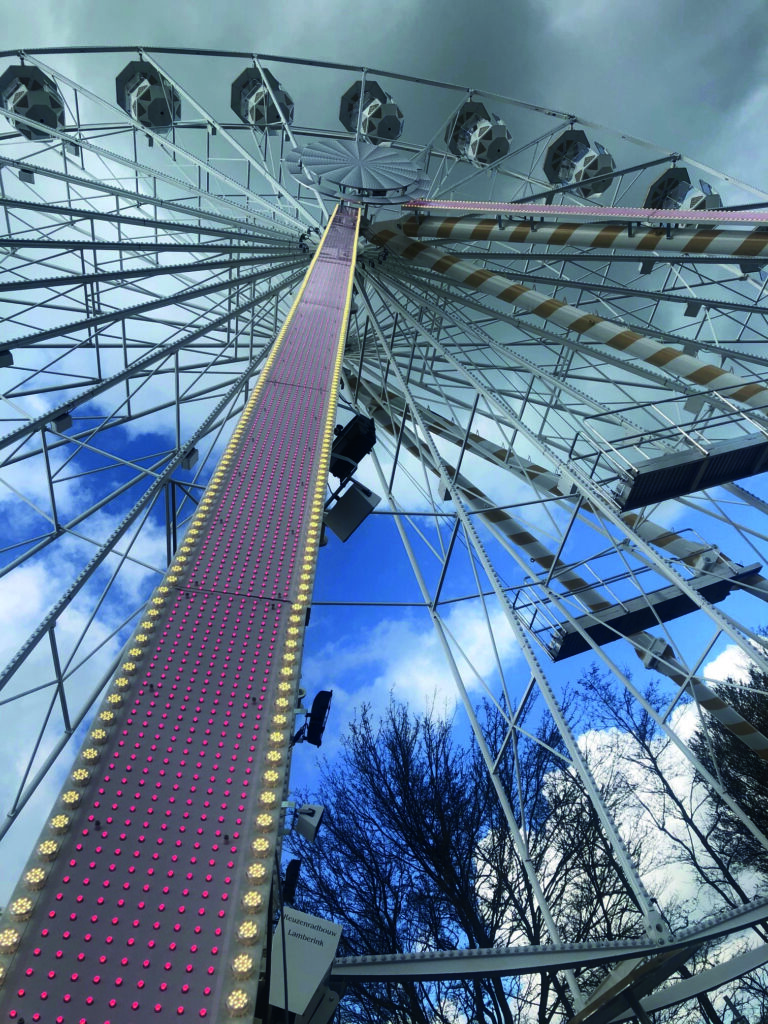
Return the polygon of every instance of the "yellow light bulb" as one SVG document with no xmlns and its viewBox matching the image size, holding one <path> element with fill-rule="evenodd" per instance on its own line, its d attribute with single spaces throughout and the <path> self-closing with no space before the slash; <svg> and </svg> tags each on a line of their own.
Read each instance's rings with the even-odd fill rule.
<svg viewBox="0 0 768 1024">
<path fill-rule="evenodd" d="M 9 909 L 10 913 L 14 920 L 21 921 L 27 920 L 31 914 L 33 907 L 33 901 L 28 897 L 20 897 L 11 903 Z"/>
<path fill-rule="evenodd" d="M 20 933 L 15 929 L 10 928 L 0 931 L 0 953 L 7 954 L 14 952 L 18 946 L 20 939 Z"/>
<path fill-rule="evenodd" d="M 30 889 L 37 890 L 43 888 L 46 878 L 46 873 L 41 867 L 35 867 L 26 872 L 24 879 L 25 883 Z"/>
</svg>

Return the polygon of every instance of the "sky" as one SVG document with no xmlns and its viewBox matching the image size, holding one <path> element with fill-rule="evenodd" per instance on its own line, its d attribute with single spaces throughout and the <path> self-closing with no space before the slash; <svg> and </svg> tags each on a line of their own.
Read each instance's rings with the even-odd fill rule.
<svg viewBox="0 0 768 1024">
<path fill-rule="evenodd" d="M 763 0 L 739 0 L 728 7 L 710 0 L 596 0 L 456 3 L 439 0 L 391 0 L 387 3 L 292 0 L 289 4 L 156 2 L 141 0 L 129 3 L 40 0 L 35 5 L 11 4 L 3 14 L 4 46 L 146 45 L 235 49 L 349 63 L 467 85 L 573 113 L 693 156 L 750 183 L 763 184 L 768 178 L 768 144 L 764 140 L 764 113 L 768 100 L 768 29 Z M 355 701 L 393 689 L 396 695 L 414 695 L 410 680 L 418 676 L 420 697 L 426 699 L 446 682 L 434 639 L 407 621 L 381 621 L 370 634 L 366 689 L 355 693 Z M 307 685 L 319 686 L 333 674 L 361 672 L 358 652 L 338 650 L 329 642 L 313 662 Z M 473 621 L 455 622 L 458 639 L 469 652 L 478 644 Z M 30 591 L 44 608 L 44 580 L 30 580 Z M 352 711 L 352 698 L 347 694 L 335 712 L 344 721 Z"/>
<path fill-rule="evenodd" d="M 5 47 L 132 44 L 250 50 L 378 67 L 488 90 L 575 113 L 697 156 L 756 181 L 765 176 L 766 150 L 760 152 L 761 118 L 768 90 L 768 22 L 762 0 L 741 0 L 727 6 L 713 0 L 484 0 L 470 4 L 447 0 L 391 0 L 387 3 L 292 0 L 287 4 L 223 0 L 215 4 L 177 0 L 123 2 L 84 0 L 41 0 L 33 6 L 6 3 L 2 18 Z"/>
</svg>

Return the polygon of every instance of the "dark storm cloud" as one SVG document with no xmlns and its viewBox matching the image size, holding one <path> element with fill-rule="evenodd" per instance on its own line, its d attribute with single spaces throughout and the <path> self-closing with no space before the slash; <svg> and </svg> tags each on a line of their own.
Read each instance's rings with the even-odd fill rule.
<svg viewBox="0 0 768 1024">
<path fill-rule="evenodd" d="M 90 0 L 43 0 L 33 19 L 18 6 L 4 26 L 8 45 L 130 45 L 181 46 L 251 50 L 308 57 L 397 70 L 489 89 L 498 87 L 498 70 L 513 67 L 519 82 L 536 70 L 536 50 L 519 45 L 544 30 L 547 16 L 543 5 L 489 0 L 477 6 L 419 0 L 392 0 L 386 3 L 367 0 L 351 4 L 344 0 L 291 0 L 272 3 L 226 0 L 215 5 L 177 0 L 138 0 L 132 3 L 95 3 Z"/>
<path fill-rule="evenodd" d="M 5 13 L 3 34 L 8 46 L 132 44 L 246 49 L 303 56 L 385 68 L 489 90 L 565 110 L 711 159 L 712 129 L 746 106 L 768 71 L 768 23 L 764 0 L 743 0 L 727 7 L 717 0 L 480 0 L 474 3 L 451 0 L 357 0 L 292 0 L 191 3 L 187 0 L 137 0 L 126 2 L 83 0 L 38 0 L 33 9 L 18 3 Z"/>
<path fill-rule="evenodd" d="M 608 3 L 585 0 L 581 4 L 548 3 L 550 32 L 555 41 L 558 72 L 550 75 L 548 103 L 562 103 L 572 96 L 571 106 L 579 105 L 578 113 L 671 146 L 701 152 L 701 147 L 723 121 L 748 102 L 768 70 L 768 20 L 763 0 L 732 5 L 726 10 L 714 0 L 697 0 Z M 537 92 L 546 78 L 540 75 L 531 88 Z"/>
</svg>

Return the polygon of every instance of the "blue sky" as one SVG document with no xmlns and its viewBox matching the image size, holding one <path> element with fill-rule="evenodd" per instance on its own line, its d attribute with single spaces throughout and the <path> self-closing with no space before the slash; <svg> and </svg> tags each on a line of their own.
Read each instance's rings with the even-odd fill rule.
<svg viewBox="0 0 768 1024">
<path fill-rule="evenodd" d="M 762 184 L 768 176 L 768 148 L 761 128 L 768 94 L 766 22 L 763 4 L 744 2 L 726 12 L 720 4 L 705 2 L 558 2 L 456 4 L 403 1 L 386 5 L 295 2 L 285 5 L 153 3 L 81 3 L 44 0 L 31 11 L 18 4 L 4 16 L 6 46 L 145 44 L 255 49 L 264 52 L 342 61 L 473 86 L 568 111 L 689 154 L 747 181 Z M 318 606 L 311 621 L 306 681 L 311 697 L 314 687 L 333 685 L 338 692 L 332 725 L 339 728 L 359 699 L 381 700 L 391 689 L 397 696 L 428 698 L 432 690 L 448 691 L 446 674 L 424 616 L 413 612 L 360 612 L 350 617 L 368 650 L 325 634 L 326 612 Z M 370 566 L 360 566 L 356 540 L 342 548 L 333 538 L 320 560 L 332 561 L 333 572 L 319 578 L 317 597 L 333 600 L 349 578 L 372 572 Z M 377 599 L 406 599 L 415 594 L 399 548 L 375 565 Z M 476 617 L 448 616 L 462 646 L 483 658 Z M 46 608 L 46 578 L 28 579 L 29 610 Z M 377 517 L 366 525 L 366 543 L 377 548 L 376 537 L 391 528 Z M 8 856 L 13 863 L 34 834 L 31 823 Z M 74 76 L 86 77 L 88 58 L 74 57 L 69 65 Z M 16 621 L 18 595 L 6 595 L 9 620 Z M 308 750 L 297 754 L 296 767 L 306 769 Z M 515 653 L 511 645 L 505 653 L 514 668 Z M 370 468 L 363 477 L 375 487 Z"/>
</svg>

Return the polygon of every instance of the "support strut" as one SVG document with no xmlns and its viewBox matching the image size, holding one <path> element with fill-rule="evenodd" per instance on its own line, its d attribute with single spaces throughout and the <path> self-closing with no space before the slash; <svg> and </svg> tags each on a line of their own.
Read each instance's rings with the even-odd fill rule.
<svg viewBox="0 0 768 1024">
<path fill-rule="evenodd" d="M 316 565 L 342 355 L 350 304 L 359 224 L 359 210 L 340 206 L 335 212 L 254 391 L 161 585 L 154 591 L 71 772 L 0 923 L 0 1019 L 124 1020 L 155 1015 L 206 1017 L 221 1024 L 252 1013 L 262 949 L 268 928 L 269 891 L 279 844 L 304 630 Z"/>
</svg>

